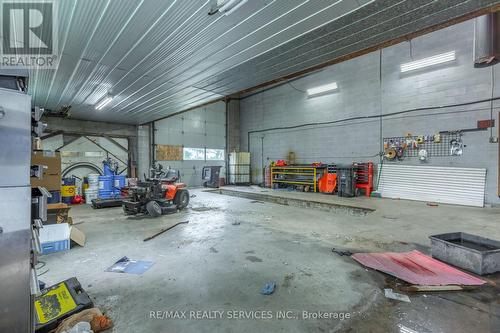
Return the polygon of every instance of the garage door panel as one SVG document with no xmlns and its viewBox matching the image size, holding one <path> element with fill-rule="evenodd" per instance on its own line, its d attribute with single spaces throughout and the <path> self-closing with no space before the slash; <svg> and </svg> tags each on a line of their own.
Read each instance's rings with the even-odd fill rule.
<svg viewBox="0 0 500 333">
<path fill-rule="evenodd" d="M 195 134 L 194 133 L 187 135 L 183 135 L 182 140 L 183 144 L 185 147 L 194 148 L 204 148 L 205 144 L 205 135 L 203 134 Z"/>
<path fill-rule="evenodd" d="M 226 131 L 226 127 L 225 124 L 208 122 L 206 124 L 206 129 L 207 135 L 215 135 L 222 136 L 224 135 Z"/>
<path fill-rule="evenodd" d="M 385 164 L 379 167 L 380 177 L 378 189 L 383 197 L 405 199 L 423 201 L 432 201 L 442 203 L 482 207 L 484 206 L 486 174 L 486 169 L 480 168 L 466 168 L 400 165 Z"/>
<path fill-rule="evenodd" d="M 185 121 L 183 125 L 183 129 L 184 133 L 188 134 L 190 133 L 201 134 L 205 133 L 205 122 L 202 120 L 191 120 L 189 121 Z"/>
<path fill-rule="evenodd" d="M 217 136 L 211 136 L 207 135 L 206 140 L 206 144 L 207 148 L 218 149 L 224 149 L 225 145 L 225 137 Z"/>
</svg>

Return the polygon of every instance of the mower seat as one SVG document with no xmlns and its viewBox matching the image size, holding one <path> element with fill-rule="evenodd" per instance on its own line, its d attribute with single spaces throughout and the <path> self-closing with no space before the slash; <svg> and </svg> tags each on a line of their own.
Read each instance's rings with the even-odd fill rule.
<svg viewBox="0 0 500 333">
<path fill-rule="evenodd" d="M 167 182 L 172 183 L 178 180 L 178 179 L 177 175 L 173 175 L 170 177 L 166 177 L 161 179 L 162 182 Z"/>
</svg>

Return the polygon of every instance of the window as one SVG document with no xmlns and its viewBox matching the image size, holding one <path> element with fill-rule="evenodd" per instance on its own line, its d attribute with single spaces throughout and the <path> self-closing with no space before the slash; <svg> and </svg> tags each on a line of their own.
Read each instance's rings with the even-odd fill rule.
<svg viewBox="0 0 500 333">
<path fill-rule="evenodd" d="M 194 148 L 183 148 L 183 160 L 198 160 L 202 161 L 207 160 L 216 161 L 225 161 L 225 149 L 216 149 Z"/>
<path fill-rule="evenodd" d="M 206 149 L 206 160 L 219 160 L 224 161 L 225 159 L 225 150 L 223 149 Z"/>
<path fill-rule="evenodd" d="M 183 148 L 183 160 L 205 160 L 205 149 L 203 148 Z"/>
<path fill-rule="evenodd" d="M 100 151 L 88 151 L 84 152 L 72 151 L 62 151 L 61 154 L 61 156 L 66 157 L 90 157 L 88 158 L 97 157 L 102 157 L 104 156 L 104 152 Z"/>
<path fill-rule="evenodd" d="M 104 155 L 105 154 L 101 151 L 96 151 L 98 152 L 84 152 L 84 157 L 103 157 Z"/>
</svg>

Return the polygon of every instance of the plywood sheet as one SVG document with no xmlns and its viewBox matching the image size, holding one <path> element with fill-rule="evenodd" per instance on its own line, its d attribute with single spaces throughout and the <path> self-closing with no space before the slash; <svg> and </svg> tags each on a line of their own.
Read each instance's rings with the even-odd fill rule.
<svg viewBox="0 0 500 333">
<path fill-rule="evenodd" d="M 156 160 L 165 161 L 182 161 L 183 157 L 183 147 L 181 146 L 169 145 L 156 145 Z"/>
</svg>

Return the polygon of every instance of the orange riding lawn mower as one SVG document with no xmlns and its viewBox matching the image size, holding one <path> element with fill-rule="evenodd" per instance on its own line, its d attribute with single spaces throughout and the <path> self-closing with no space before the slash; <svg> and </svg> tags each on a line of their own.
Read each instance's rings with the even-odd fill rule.
<svg viewBox="0 0 500 333">
<path fill-rule="evenodd" d="M 190 196 L 185 184 L 178 182 L 180 179 L 180 174 L 178 170 L 170 169 L 164 172 L 162 166 L 159 164 L 151 169 L 149 178 L 145 177 L 145 181 L 139 181 L 136 186 L 129 188 L 128 198 L 123 201 L 122 206 L 125 214 L 129 215 L 146 214 L 152 217 L 158 217 L 158 216 L 186 208 L 189 203 Z"/>
</svg>

